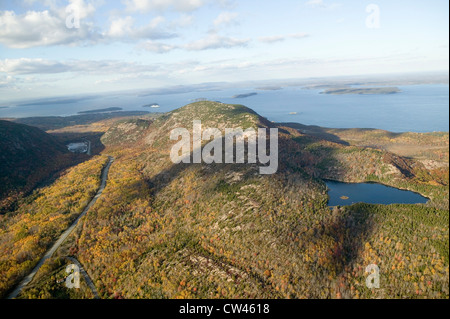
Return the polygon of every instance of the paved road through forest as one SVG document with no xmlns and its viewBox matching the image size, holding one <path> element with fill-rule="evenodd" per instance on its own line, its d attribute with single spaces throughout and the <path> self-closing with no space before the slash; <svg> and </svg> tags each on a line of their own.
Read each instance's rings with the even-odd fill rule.
<svg viewBox="0 0 450 319">
<path fill-rule="evenodd" d="M 8 296 L 7 298 L 10 299 L 16 298 L 25 286 L 26 286 L 30 283 L 40 268 L 48 258 L 49 260 L 55 252 L 73 231 L 77 225 L 79 221 L 89 210 L 95 203 L 102 193 L 105 188 L 108 177 L 109 170 L 111 166 L 114 161 L 114 157 L 109 157 L 109 161 L 107 165 L 103 170 L 101 178 L 101 184 L 95 196 L 89 203 L 83 211 L 66 231 L 63 232 L 59 238 L 49 250 L 45 254 L 38 263 L 33 269 L 19 284 Z"/>
</svg>

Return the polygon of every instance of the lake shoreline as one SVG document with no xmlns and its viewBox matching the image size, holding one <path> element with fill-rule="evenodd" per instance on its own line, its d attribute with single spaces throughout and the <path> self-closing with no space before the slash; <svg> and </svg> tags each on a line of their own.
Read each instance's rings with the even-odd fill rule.
<svg viewBox="0 0 450 319">
<path fill-rule="evenodd" d="M 345 182 L 337 180 L 327 179 L 321 179 L 325 184 L 327 188 L 328 198 L 329 198 L 327 204 L 329 207 L 344 206 L 349 206 L 358 203 L 362 203 L 378 205 L 404 204 L 410 204 L 414 205 L 419 204 L 425 204 L 432 200 L 432 199 L 416 191 L 405 188 L 390 185 L 380 182 L 373 181 L 355 182 Z M 349 185 L 353 186 L 364 185 L 376 185 L 383 186 L 387 191 L 394 190 L 404 192 L 408 192 L 406 194 L 410 194 L 414 196 L 419 199 L 418 195 L 426 201 L 424 202 L 400 202 L 378 203 L 371 203 L 363 201 L 359 201 L 353 202 L 348 204 L 344 202 L 345 205 L 329 205 L 330 201 L 335 201 L 338 199 L 334 198 L 332 199 L 329 193 L 332 190 L 329 186 L 330 183 L 338 185 Z M 343 193 L 336 195 L 342 200 L 349 200 L 352 198 Z M 345 199 L 342 197 L 346 197 Z"/>
</svg>

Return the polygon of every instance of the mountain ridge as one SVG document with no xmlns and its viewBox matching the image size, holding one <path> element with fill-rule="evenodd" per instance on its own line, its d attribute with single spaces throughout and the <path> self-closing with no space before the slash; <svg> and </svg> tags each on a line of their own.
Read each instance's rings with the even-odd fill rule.
<svg viewBox="0 0 450 319">
<path fill-rule="evenodd" d="M 105 153 L 116 158 L 103 194 L 85 217 L 83 225 L 72 234 L 39 276 L 46 282 L 44 293 L 29 288 L 22 296 L 35 297 L 43 293 L 50 295 L 65 289 L 51 281 L 52 273 L 64 271 L 57 259 L 72 255 L 85 267 L 102 298 L 381 298 L 402 296 L 412 298 L 448 296 L 448 203 L 448 186 L 433 184 L 435 176 L 417 160 L 391 156 L 386 150 L 354 145 L 347 141 L 347 135 L 337 135 L 341 140 L 329 140 L 334 131 L 324 131 L 322 135 L 310 135 L 299 129 L 270 122 L 244 106 L 202 101 L 163 115 L 151 122 L 145 117 L 115 122 L 104 136 Z M 196 164 L 172 163 L 169 156 L 171 147 L 176 142 L 169 139 L 170 130 L 180 126 L 192 130 L 192 120 L 201 120 L 203 127 L 277 127 L 279 131 L 279 169 L 274 175 L 259 175 L 257 164 Z M 328 197 L 323 178 L 352 182 L 370 181 L 416 191 L 431 199 L 427 204 L 409 205 L 380 205 L 358 204 L 330 209 L 327 204 Z M 365 266 L 377 263 L 383 271 L 386 289 L 370 290 L 365 287 Z M 18 227 L 16 231 L 4 236 L 26 240 L 30 234 Z M 21 252 L 16 259 L 21 266 L 27 261 L 26 252 Z M 79 166 L 91 169 L 89 163 Z M 72 207 L 69 198 L 64 205 Z M 83 189 L 82 178 L 77 179 Z"/>
</svg>

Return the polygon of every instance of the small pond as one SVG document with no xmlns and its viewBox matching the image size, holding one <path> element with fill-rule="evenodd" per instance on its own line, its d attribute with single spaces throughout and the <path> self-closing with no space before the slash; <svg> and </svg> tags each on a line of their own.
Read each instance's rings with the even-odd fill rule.
<svg viewBox="0 0 450 319">
<path fill-rule="evenodd" d="M 67 145 L 67 147 L 70 152 L 77 153 L 87 153 L 88 151 L 88 143 L 86 142 L 79 142 L 75 143 L 71 143 Z"/>
<path fill-rule="evenodd" d="M 373 204 L 409 204 L 426 203 L 429 199 L 411 191 L 403 190 L 375 183 L 347 183 L 325 180 L 328 190 L 329 199 L 328 206 L 343 206 L 361 202 Z"/>
</svg>

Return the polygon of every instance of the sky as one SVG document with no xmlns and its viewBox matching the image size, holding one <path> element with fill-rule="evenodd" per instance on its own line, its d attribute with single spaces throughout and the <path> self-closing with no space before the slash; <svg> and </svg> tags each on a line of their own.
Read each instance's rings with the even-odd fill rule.
<svg viewBox="0 0 450 319">
<path fill-rule="evenodd" d="M 109 92 L 214 82 L 228 82 L 374 74 L 434 71 L 448 71 L 449 41 L 449 2 L 445 0 L 281 0 L 274 1 L 250 0 L 65 0 L 0 0 L 0 102 L 55 96 Z"/>
</svg>

